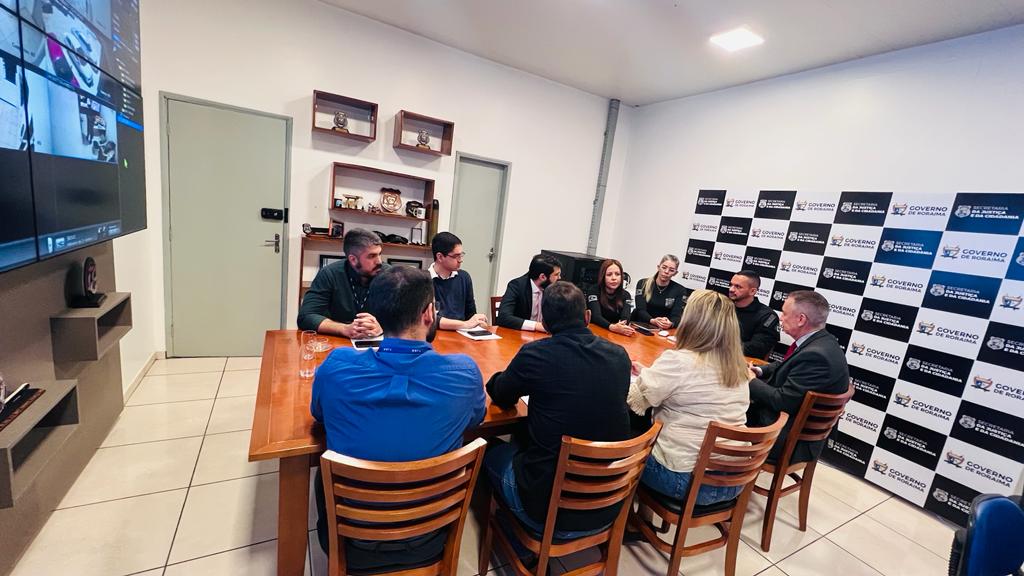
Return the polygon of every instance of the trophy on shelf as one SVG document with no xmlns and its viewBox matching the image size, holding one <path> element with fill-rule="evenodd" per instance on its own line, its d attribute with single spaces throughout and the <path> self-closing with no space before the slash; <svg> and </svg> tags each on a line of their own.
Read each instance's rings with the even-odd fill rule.
<svg viewBox="0 0 1024 576">
<path fill-rule="evenodd" d="M 348 117 L 346 113 L 342 111 L 339 111 L 334 114 L 333 123 L 333 130 L 343 133 L 349 133 L 348 126 Z"/>
<path fill-rule="evenodd" d="M 416 147 L 424 149 L 430 149 L 429 143 L 430 141 L 430 136 L 427 130 L 425 129 L 419 131 L 417 138 L 417 142 Z"/>
<path fill-rule="evenodd" d="M 380 208 L 385 212 L 393 214 L 398 212 L 402 206 L 401 193 L 397 188 L 381 188 L 382 196 L 380 202 Z"/>
</svg>

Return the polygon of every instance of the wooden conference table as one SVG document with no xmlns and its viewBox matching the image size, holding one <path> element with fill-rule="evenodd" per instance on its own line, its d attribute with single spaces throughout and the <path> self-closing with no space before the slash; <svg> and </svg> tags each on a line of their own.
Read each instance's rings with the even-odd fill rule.
<svg viewBox="0 0 1024 576">
<path fill-rule="evenodd" d="M 301 379 L 298 374 L 299 364 L 300 331 L 277 330 L 266 332 L 249 452 L 249 461 L 279 459 L 278 546 L 278 574 L 284 576 L 303 574 L 308 537 L 308 509 L 311 466 L 318 464 L 320 454 L 326 449 L 323 430 L 309 413 L 312 379 Z M 505 368 L 523 344 L 549 336 L 547 334 L 496 328 L 501 340 L 473 341 L 454 332 L 439 331 L 433 345 L 439 353 L 466 353 L 475 360 L 481 371 L 485 382 L 495 373 Z M 625 348 L 633 360 L 649 365 L 673 343 L 664 337 L 640 335 L 626 337 L 592 325 L 593 332 Z M 486 437 L 503 434 L 526 417 L 527 407 L 521 400 L 513 410 L 502 410 L 488 400 L 487 412 L 482 423 L 471 434 Z M 347 338 L 330 337 L 331 344 L 336 347 L 352 345 Z"/>
</svg>

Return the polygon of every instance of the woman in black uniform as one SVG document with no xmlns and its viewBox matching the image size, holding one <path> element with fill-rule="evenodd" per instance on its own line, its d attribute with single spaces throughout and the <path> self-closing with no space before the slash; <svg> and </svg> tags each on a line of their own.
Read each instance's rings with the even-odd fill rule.
<svg viewBox="0 0 1024 576">
<path fill-rule="evenodd" d="M 667 254 L 661 258 L 656 274 L 637 283 L 636 294 L 636 308 L 633 314 L 633 321 L 648 323 L 660 330 L 669 330 L 678 326 L 687 299 L 692 291 L 671 280 L 678 272 L 679 260 L 675 255 Z"/>
<path fill-rule="evenodd" d="M 588 296 L 588 306 L 591 312 L 591 322 L 610 331 L 628 336 L 632 336 L 636 331 L 628 324 L 633 305 L 631 295 L 624 289 L 622 266 L 618 260 L 608 259 L 603 262 L 599 270 L 597 292 Z"/>
</svg>

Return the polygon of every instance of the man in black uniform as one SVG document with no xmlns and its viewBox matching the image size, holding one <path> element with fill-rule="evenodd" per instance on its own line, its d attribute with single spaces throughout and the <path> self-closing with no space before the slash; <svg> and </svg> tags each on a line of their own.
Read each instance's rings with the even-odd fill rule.
<svg viewBox="0 0 1024 576">
<path fill-rule="evenodd" d="M 760 284 L 760 276 L 755 272 L 743 269 L 732 277 L 728 295 L 735 305 L 740 328 L 741 340 L 745 357 L 765 358 L 779 339 L 779 320 L 775 312 L 755 298 Z"/>
</svg>

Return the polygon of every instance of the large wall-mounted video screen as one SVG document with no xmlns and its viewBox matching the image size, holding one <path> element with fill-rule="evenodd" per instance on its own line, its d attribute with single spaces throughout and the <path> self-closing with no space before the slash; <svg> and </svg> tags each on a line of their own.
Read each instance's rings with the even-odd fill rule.
<svg viewBox="0 0 1024 576">
<path fill-rule="evenodd" d="M 19 0 L 21 17 L 78 56 L 105 71 L 118 81 L 138 91 L 141 87 L 141 71 L 139 25 L 139 0 Z"/>
<path fill-rule="evenodd" d="M 146 227 L 142 101 L 138 91 L 138 2 L 129 0 L 5 0 L 0 0 L 0 170 L 5 176 L 0 182 L 0 271 L 120 236 Z"/>
<path fill-rule="evenodd" d="M 18 21 L 14 14 L 0 9 L 0 176 L 0 263 L 0 272 L 35 261 L 37 256 L 27 135 L 28 129 L 23 94 L 23 75 Z M 7 6 L 14 0 L 1 0 Z"/>
</svg>

